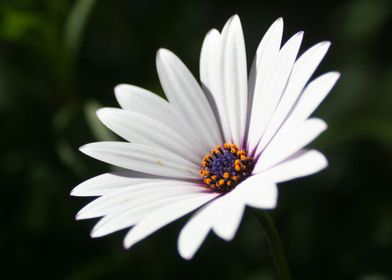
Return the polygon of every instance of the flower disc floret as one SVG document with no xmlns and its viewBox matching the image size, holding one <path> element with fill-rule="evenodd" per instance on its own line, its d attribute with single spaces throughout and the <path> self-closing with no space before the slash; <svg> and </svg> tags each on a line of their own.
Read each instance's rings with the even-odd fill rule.
<svg viewBox="0 0 392 280">
<path fill-rule="evenodd" d="M 254 162 L 253 158 L 248 156 L 247 151 L 239 149 L 237 145 L 229 143 L 227 143 L 218 146 L 203 158 L 202 163 L 202 167 L 200 174 L 205 185 L 212 191 L 222 193 L 231 191 L 243 180 L 250 176 L 254 166 Z"/>
</svg>

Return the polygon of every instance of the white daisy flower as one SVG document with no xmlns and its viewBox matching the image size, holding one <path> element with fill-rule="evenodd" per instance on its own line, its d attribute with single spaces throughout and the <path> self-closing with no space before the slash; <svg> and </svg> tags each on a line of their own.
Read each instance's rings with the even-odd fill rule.
<svg viewBox="0 0 392 280">
<path fill-rule="evenodd" d="M 98 117 L 107 127 L 127 141 L 91 143 L 80 148 L 82 152 L 92 157 L 121 168 L 118 172 L 107 173 L 88 180 L 74 188 L 71 194 L 75 196 L 100 196 L 77 213 L 77 219 L 84 219 L 102 217 L 92 230 L 91 237 L 98 237 L 131 227 L 124 239 L 124 246 L 128 248 L 169 223 L 197 209 L 180 233 L 178 247 L 180 255 L 187 259 L 191 259 L 211 230 L 225 240 L 233 239 L 241 220 L 245 206 L 267 209 L 275 208 L 277 201 L 277 183 L 308 175 L 319 171 L 327 166 L 326 158 L 317 150 L 305 150 L 305 146 L 328 127 L 323 120 L 309 117 L 339 79 L 339 73 L 331 72 L 320 76 L 309 82 L 312 75 L 329 48 L 330 42 L 322 42 L 311 47 L 298 57 L 303 32 L 296 33 L 281 47 L 283 19 L 276 20 L 266 33 L 260 43 L 248 77 L 244 38 L 239 16 L 233 16 L 226 24 L 221 32 L 215 29 L 208 32 L 203 43 L 200 60 L 200 74 L 201 86 L 180 59 L 169 50 L 161 49 L 157 52 L 156 61 L 159 78 L 168 101 L 147 90 L 131 85 L 120 85 L 115 88 L 116 97 L 122 109 L 104 108 L 97 112 Z"/>
</svg>

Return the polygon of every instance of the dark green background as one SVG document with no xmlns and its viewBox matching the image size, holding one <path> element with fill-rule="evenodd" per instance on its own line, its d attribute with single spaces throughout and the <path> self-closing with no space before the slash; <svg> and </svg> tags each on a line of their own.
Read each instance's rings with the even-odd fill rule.
<svg viewBox="0 0 392 280">
<path fill-rule="evenodd" d="M 316 114 L 328 121 L 329 129 L 313 144 L 327 155 L 331 167 L 317 175 L 281 184 L 278 207 L 271 212 L 282 237 L 294 279 L 344 279 L 377 280 L 392 279 L 392 191 L 391 186 L 392 128 L 392 0 L 327 1 L 214 1 L 78 0 L 1 0 L 0 5 L 0 117 L 1 121 L 0 252 L 0 279 L 276 279 L 265 237 L 252 212 L 247 211 L 234 241 L 227 244 L 211 233 L 193 261 L 182 260 L 176 250 L 176 240 L 185 218 L 166 227 L 126 252 L 122 246 L 123 231 L 101 239 L 90 239 L 89 233 L 95 221 L 74 221 L 74 214 L 91 199 L 70 197 L 69 192 L 75 185 L 111 167 L 82 155 L 77 149 L 82 144 L 115 137 L 97 122 L 94 112 L 99 106 L 117 106 L 112 89 L 118 83 L 131 83 L 162 93 L 155 70 L 155 52 L 160 47 L 169 48 L 181 57 L 196 75 L 203 36 L 212 27 L 221 28 L 231 15 L 238 13 L 241 17 L 246 40 L 249 66 L 259 41 L 271 23 L 282 15 L 285 20 L 285 39 L 297 31 L 305 30 L 304 49 L 322 40 L 331 40 L 333 45 L 317 73 L 339 70 L 342 76 L 336 87 Z"/>
</svg>

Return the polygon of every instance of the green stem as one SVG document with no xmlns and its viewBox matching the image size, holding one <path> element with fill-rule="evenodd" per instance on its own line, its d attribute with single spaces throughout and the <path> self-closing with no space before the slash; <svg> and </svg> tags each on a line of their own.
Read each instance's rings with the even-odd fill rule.
<svg viewBox="0 0 392 280">
<path fill-rule="evenodd" d="M 290 280 L 291 278 L 290 273 L 282 245 L 278 232 L 269 214 L 265 211 L 257 211 L 256 214 L 257 217 L 264 230 L 267 237 L 270 249 L 274 262 L 277 271 L 281 280 Z"/>
</svg>

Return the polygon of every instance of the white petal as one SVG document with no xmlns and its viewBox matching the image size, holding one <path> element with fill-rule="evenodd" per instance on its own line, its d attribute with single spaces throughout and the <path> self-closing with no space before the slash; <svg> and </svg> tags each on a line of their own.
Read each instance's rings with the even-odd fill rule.
<svg viewBox="0 0 392 280">
<path fill-rule="evenodd" d="M 278 194 L 276 185 L 263 176 L 255 175 L 247 179 L 238 186 L 231 192 L 213 201 L 202 208 L 191 218 L 181 231 L 178 242 L 178 249 L 181 256 L 186 259 L 191 259 L 203 242 L 211 228 L 214 230 L 217 235 L 226 240 L 232 240 L 236 232 L 241 221 L 245 205 L 260 208 L 275 208 Z"/>
<path fill-rule="evenodd" d="M 164 99 L 149 91 L 139 87 L 131 85 L 122 84 L 115 87 L 115 91 L 116 97 L 121 107 L 127 110 L 145 115 L 161 122 L 175 130 L 182 132 L 183 135 L 193 143 L 201 143 L 199 137 L 194 136 L 190 127 L 177 117 L 169 103 Z"/>
<path fill-rule="evenodd" d="M 171 52 L 165 49 L 160 49 L 157 54 L 156 63 L 160 81 L 165 92 L 178 117 L 184 120 L 204 144 L 203 148 L 207 151 L 218 144 L 222 143 L 218 125 L 209 103 L 204 93 L 195 79 L 186 66 L 182 63 L 180 59 Z"/>
<path fill-rule="evenodd" d="M 176 178 L 199 179 L 199 166 L 196 165 L 179 156 L 165 150 L 155 147 L 135 143 L 113 142 L 100 142 L 88 144 L 80 148 L 82 152 L 92 157 L 113 165 L 128 169 L 155 175 L 172 177 Z"/>
<path fill-rule="evenodd" d="M 91 234 L 92 237 L 100 237 L 122 229 L 127 228 L 141 222 L 153 213 L 161 210 L 169 205 L 193 198 L 202 192 L 201 187 L 186 191 L 185 189 L 181 190 L 181 188 L 175 192 L 168 193 L 167 195 L 159 197 L 152 197 L 141 203 L 134 203 L 118 210 L 107 215 L 98 222 L 94 228 Z"/>
<path fill-rule="evenodd" d="M 296 100 L 297 100 L 306 84 L 325 55 L 330 45 L 330 42 L 322 42 L 307 50 L 295 63 L 287 86 L 276 110 L 257 148 L 257 153 L 261 152 L 276 133 L 279 128 L 285 120 L 290 112 Z"/>
<path fill-rule="evenodd" d="M 315 150 L 301 150 L 288 159 L 265 171 L 261 173 L 272 181 L 277 183 L 286 181 L 301 177 L 307 176 L 317 172 L 327 167 L 328 163 L 324 155 L 319 152 Z"/>
<path fill-rule="evenodd" d="M 249 101 L 252 101 L 254 93 L 256 80 L 258 76 L 259 83 L 263 83 L 266 76 L 272 64 L 276 59 L 279 53 L 283 31 L 283 19 L 279 18 L 274 22 L 265 34 L 260 42 L 258 47 L 254 58 L 249 76 Z M 251 113 L 251 108 L 248 109 L 248 115 Z M 251 103 L 249 103 L 247 107 L 251 107 Z"/>
<path fill-rule="evenodd" d="M 290 156 L 308 144 L 327 128 L 327 126 L 325 122 L 319 119 L 314 118 L 306 120 L 306 121 L 295 126 L 288 127 L 285 129 L 281 129 L 264 151 L 262 152 L 253 172 L 258 173 L 271 167 Z"/>
<path fill-rule="evenodd" d="M 92 201 L 80 210 L 77 215 L 77 219 L 86 219 L 98 217 L 118 212 L 118 210 L 123 210 L 130 207 L 134 208 L 139 205 L 147 204 L 155 199 L 162 199 L 176 195 L 180 195 L 199 192 L 201 187 L 197 187 L 194 183 L 172 180 L 162 180 L 160 181 L 154 181 L 142 183 L 135 185 L 124 187 L 116 191 L 111 192 Z"/>
<path fill-rule="evenodd" d="M 237 198 L 236 199 L 251 207 L 266 209 L 271 209 L 276 207 L 277 202 L 278 192 L 276 184 L 273 182 L 263 174 L 256 174 L 248 178 L 235 188 Z"/>
<path fill-rule="evenodd" d="M 71 193 L 72 196 L 100 196 L 108 193 L 122 188 L 126 186 L 130 186 L 141 183 L 145 182 L 149 182 L 155 180 L 163 180 L 158 177 L 154 177 L 153 175 L 145 174 L 128 170 L 124 170 L 124 171 L 109 173 L 102 174 L 85 181 L 74 188 Z"/>
<path fill-rule="evenodd" d="M 208 217 L 209 225 L 215 232 L 218 236 L 228 241 L 232 240 L 237 230 L 239 225 L 245 208 L 245 204 L 236 193 L 236 189 L 226 194 L 213 201 L 201 209 L 200 210 L 203 214 L 199 213 L 195 214 L 192 220 L 205 219 L 202 217 Z M 196 221 L 192 221 L 192 223 L 199 223 Z"/>
<path fill-rule="evenodd" d="M 234 15 L 227 23 L 222 34 L 222 62 L 221 60 L 222 68 L 221 67 L 222 74 L 223 100 L 226 107 L 227 117 L 230 133 L 230 139 L 225 140 L 242 146 L 245 130 L 247 103 L 248 96 L 247 93 L 247 65 L 244 39 L 241 24 L 238 16 Z"/>
<path fill-rule="evenodd" d="M 215 110 L 215 115 L 222 127 L 223 137 L 225 141 L 230 138 L 229 122 L 226 109 L 227 109 L 224 102 L 224 92 L 222 86 L 222 47 L 222 41 L 221 34 L 215 29 L 208 32 L 203 42 L 200 58 L 200 77 L 204 92 L 206 93 L 207 97 L 210 96 L 212 100 L 210 100 L 211 105 Z"/>
<path fill-rule="evenodd" d="M 99 118 L 107 127 L 127 141 L 156 146 L 183 157 L 196 164 L 200 163 L 200 158 L 204 155 L 204 151 L 200 150 L 197 146 L 191 144 L 186 139 L 173 129 L 167 126 L 158 120 L 154 120 L 148 116 L 126 110 L 110 108 L 105 108 L 97 111 L 97 114 Z"/>
<path fill-rule="evenodd" d="M 299 99 L 293 110 L 290 114 L 286 122 L 290 125 L 296 123 L 303 121 L 309 117 L 317 108 L 327 95 L 335 84 L 339 78 L 340 74 L 336 72 L 329 72 L 317 78 L 308 84 Z"/>
<path fill-rule="evenodd" d="M 150 116 L 155 119 L 160 120 L 167 125 L 177 122 L 175 115 L 167 101 L 156 94 L 152 92 L 142 88 L 136 86 L 124 84 L 121 84 L 115 87 L 115 94 L 118 102 L 122 108 L 128 110 Z"/>
<path fill-rule="evenodd" d="M 290 39 L 282 48 L 276 60 L 271 67 L 265 78 L 260 76 L 260 72 L 256 78 L 255 91 L 255 96 L 252 109 L 249 132 L 249 146 L 252 148 L 256 147 L 273 115 L 286 86 L 302 40 L 303 32 L 299 32 Z M 261 81 L 259 83 L 259 76 Z"/>
<path fill-rule="evenodd" d="M 133 228 L 129 232 L 126 236 L 124 240 L 124 247 L 129 248 L 137 242 L 143 239 L 149 235 L 156 231 L 162 227 L 185 215 L 218 196 L 220 194 L 214 193 L 198 193 L 192 197 L 163 207 L 152 213 L 144 219 Z"/>
<path fill-rule="evenodd" d="M 231 241 L 234 237 L 240 224 L 245 208 L 245 202 L 241 201 L 235 191 L 234 189 L 233 191 L 221 198 L 211 203 L 216 205 L 211 205 L 212 211 L 210 211 L 210 215 L 214 216 L 212 227 L 214 231 L 218 236 L 227 241 Z M 210 208 L 210 205 L 207 206 Z"/>
<path fill-rule="evenodd" d="M 213 220 L 215 216 L 211 215 L 209 211 L 204 211 L 207 207 L 205 206 L 198 211 L 191 218 L 182 229 L 179 236 L 178 243 L 178 250 L 181 256 L 186 259 L 191 259 L 199 248 L 209 232 L 211 228 Z"/>
<path fill-rule="evenodd" d="M 203 42 L 201 51 L 200 60 L 200 77 L 203 87 L 205 86 L 213 93 L 221 90 L 214 90 L 220 87 L 219 79 L 218 77 L 220 72 L 218 68 L 219 64 L 215 62 L 220 60 L 219 56 L 221 47 L 221 38 L 219 31 L 214 28 L 207 33 Z"/>
</svg>

